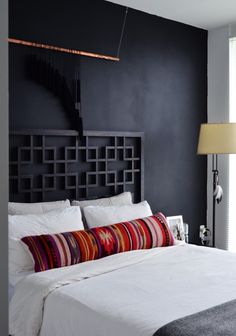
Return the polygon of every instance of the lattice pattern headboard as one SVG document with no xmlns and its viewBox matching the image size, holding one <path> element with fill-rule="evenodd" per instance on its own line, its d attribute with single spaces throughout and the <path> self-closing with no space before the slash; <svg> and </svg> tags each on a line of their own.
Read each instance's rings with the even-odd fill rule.
<svg viewBox="0 0 236 336">
<path fill-rule="evenodd" d="M 139 132 L 109 132 L 85 131 L 81 142 L 76 131 L 52 130 L 21 130 L 10 132 L 10 162 L 9 166 L 10 184 L 10 201 L 23 202 L 49 201 L 63 199 L 88 199 L 114 195 L 124 191 L 132 191 L 136 203 L 144 198 L 144 166 L 143 133 Z"/>
</svg>

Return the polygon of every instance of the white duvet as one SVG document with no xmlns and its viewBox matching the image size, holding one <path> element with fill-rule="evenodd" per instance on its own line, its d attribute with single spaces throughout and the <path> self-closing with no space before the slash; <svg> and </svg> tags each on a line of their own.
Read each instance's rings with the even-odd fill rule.
<svg viewBox="0 0 236 336">
<path fill-rule="evenodd" d="M 84 336 L 150 336 L 162 326 L 174 320 L 203 310 L 236 298 L 236 254 L 209 248 L 182 244 L 171 247 L 159 248 L 149 250 L 133 251 L 115 255 L 109 257 L 64 268 L 29 275 L 16 286 L 10 307 L 10 334 L 18 336 Z"/>
</svg>

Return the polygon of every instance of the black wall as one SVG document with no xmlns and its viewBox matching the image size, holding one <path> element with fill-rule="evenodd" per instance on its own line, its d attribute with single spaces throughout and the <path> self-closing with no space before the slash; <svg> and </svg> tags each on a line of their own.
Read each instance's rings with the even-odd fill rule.
<svg viewBox="0 0 236 336">
<path fill-rule="evenodd" d="M 153 210 L 161 210 L 167 215 L 182 214 L 190 226 L 190 238 L 192 242 L 198 242 L 199 225 L 206 223 L 206 159 L 196 155 L 199 125 L 207 120 L 207 35 L 206 31 L 130 9 L 128 16 L 119 62 L 112 62 L 82 57 L 80 63 L 82 99 L 82 111 L 85 129 L 100 130 L 145 131 L 145 197 L 150 203 Z M 95 0 L 43 0 L 36 2 L 29 0 L 10 0 L 10 37 L 40 42 L 112 55 L 116 54 L 125 8 L 105 1 Z M 11 129 L 22 128 L 71 128 L 70 122 L 57 99 L 43 88 L 27 79 L 24 66 L 26 55 L 33 53 L 31 48 L 10 45 L 10 125 Z M 58 56 L 56 61 L 58 66 L 62 68 L 79 63 L 79 58 L 74 56 Z"/>
</svg>

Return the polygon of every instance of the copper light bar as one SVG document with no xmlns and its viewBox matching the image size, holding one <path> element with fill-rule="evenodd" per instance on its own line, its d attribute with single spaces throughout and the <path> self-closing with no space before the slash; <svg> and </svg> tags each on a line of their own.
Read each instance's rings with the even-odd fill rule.
<svg viewBox="0 0 236 336">
<path fill-rule="evenodd" d="M 89 52 L 76 50 L 73 49 L 63 48 L 55 46 L 37 43 L 35 42 L 30 42 L 28 41 L 11 38 L 8 38 L 8 42 L 11 43 L 27 46 L 32 47 L 38 48 L 51 50 L 61 52 L 78 55 L 95 58 L 108 60 L 113 61 L 118 61 L 120 60 L 118 57 L 108 56 L 100 54 L 97 54 Z"/>
</svg>

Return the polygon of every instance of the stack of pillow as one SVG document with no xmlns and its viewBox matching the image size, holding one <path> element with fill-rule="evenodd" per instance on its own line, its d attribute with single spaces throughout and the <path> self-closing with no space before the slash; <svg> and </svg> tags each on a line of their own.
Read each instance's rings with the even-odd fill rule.
<svg viewBox="0 0 236 336">
<path fill-rule="evenodd" d="M 154 216 L 149 205 L 146 201 L 134 205 L 130 191 L 113 197 L 84 201 L 73 201 L 71 205 L 69 200 L 53 202 L 35 203 L 9 203 L 9 266 L 10 282 L 14 286 L 21 276 L 30 272 L 47 270 L 52 268 L 66 266 L 81 262 L 100 258 L 112 254 L 130 250 L 173 245 L 173 237 L 169 229 L 164 216 L 160 213 Z M 67 255 L 62 254 L 67 250 Z M 55 255 L 61 256 L 56 258 Z"/>
</svg>

